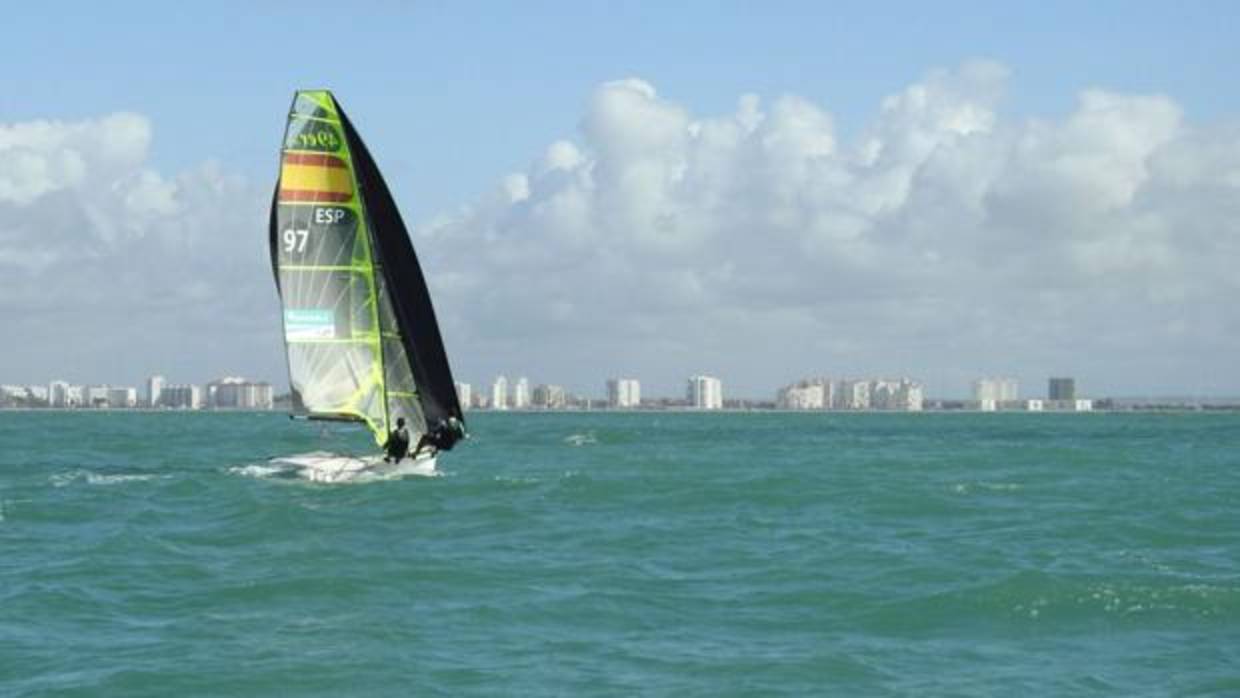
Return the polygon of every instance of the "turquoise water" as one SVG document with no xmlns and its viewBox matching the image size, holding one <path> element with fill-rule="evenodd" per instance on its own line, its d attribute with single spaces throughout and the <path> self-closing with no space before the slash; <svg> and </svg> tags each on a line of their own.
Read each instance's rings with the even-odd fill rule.
<svg viewBox="0 0 1240 698">
<path fill-rule="evenodd" d="M 339 428 L 324 440 L 315 427 L 274 414 L 0 413 L 0 696 L 120 696 L 461 696 L 1153 695 L 1240 695 L 1240 415 L 792 414 L 477 414 L 470 417 L 474 438 L 440 460 L 442 476 L 337 486 L 258 476 L 251 466 L 270 456 L 322 448 L 365 451 L 366 438 Z"/>
</svg>

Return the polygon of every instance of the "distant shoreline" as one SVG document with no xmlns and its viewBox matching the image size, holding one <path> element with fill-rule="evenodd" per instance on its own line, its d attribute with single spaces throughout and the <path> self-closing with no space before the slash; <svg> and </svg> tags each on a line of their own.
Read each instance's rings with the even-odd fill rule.
<svg viewBox="0 0 1240 698">
<path fill-rule="evenodd" d="M 995 414 L 1060 415 L 1115 414 L 1135 413 L 1142 414 L 1221 413 L 1240 412 L 1240 403 L 1221 403 L 1197 406 L 1173 405 L 1096 408 L 1089 410 L 1050 410 L 1036 411 L 1012 409 L 1004 410 L 984 410 L 960 408 L 912 410 L 831 410 L 766 408 L 760 407 L 744 408 L 701 409 L 682 407 L 633 408 L 511 409 L 504 410 L 484 409 L 472 409 L 465 412 L 466 417 L 475 414 L 752 414 L 812 414 L 835 415 Z M 204 409 L 120 408 L 80 408 L 7 406 L 0 408 L 0 412 L 31 412 L 87 414 L 268 414 L 284 416 L 289 413 L 279 409 L 218 408 Z"/>
</svg>

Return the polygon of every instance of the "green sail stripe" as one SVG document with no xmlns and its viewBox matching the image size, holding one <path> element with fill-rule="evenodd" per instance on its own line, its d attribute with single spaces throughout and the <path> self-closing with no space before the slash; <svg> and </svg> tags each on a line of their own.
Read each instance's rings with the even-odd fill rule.
<svg viewBox="0 0 1240 698">
<path fill-rule="evenodd" d="M 337 155 L 345 160 L 354 189 L 358 194 L 355 207 L 359 215 L 357 233 L 369 271 L 364 274 L 369 293 L 366 305 L 369 310 L 371 327 L 378 329 L 380 325 L 376 300 L 378 292 L 374 277 L 375 266 L 369 231 L 369 219 L 364 206 L 364 200 L 353 164 L 351 151 L 346 139 L 342 138 Z M 367 422 L 378 445 L 384 446 L 393 427 L 388 407 L 387 390 L 383 368 L 385 360 L 381 338 L 376 331 L 373 340 L 373 346 L 378 362 L 372 366 L 371 379 L 381 393 L 382 425 L 376 425 L 368 419 Z M 328 91 L 320 91 L 318 100 L 333 116 L 338 113 L 334 98 Z"/>
<path fill-rule="evenodd" d="M 373 268 L 367 265 L 281 265 L 280 269 L 283 271 L 345 271 L 354 272 L 363 276 L 368 276 L 373 274 Z"/>
<path fill-rule="evenodd" d="M 375 344 L 373 336 L 361 335 L 359 334 L 353 338 L 293 339 L 286 340 L 291 344 L 304 344 L 308 345 L 321 344 L 325 345 L 336 344 L 352 344 L 371 345 Z"/>
<path fill-rule="evenodd" d="M 338 118 L 320 117 L 295 113 L 290 113 L 288 118 L 292 119 L 310 121 L 335 125 L 340 125 L 340 122 Z"/>
</svg>

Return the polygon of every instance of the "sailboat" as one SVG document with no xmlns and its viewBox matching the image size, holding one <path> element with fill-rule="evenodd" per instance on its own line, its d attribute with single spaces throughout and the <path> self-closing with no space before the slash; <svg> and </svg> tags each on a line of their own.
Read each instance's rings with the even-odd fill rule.
<svg viewBox="0 0 1240 698">
<path fill-rule="evenodd" d="M 295 93 L 281 151 L 280 173 L 270 212 L 269 241 L 272 268 L 282 308 L 293 417 L 361 423 L 382 450 L 400 419 L 409 433 L 409 455 L 398 462 L 387 462 L 381 452 L 366 457 L 321 451 L 275 458 L 273 464 L 301 469 L 310 480 L 329 481 L 409 474 L 434 474 L 436 456 L 465 436 L 465 423 L 425 280 L 394 199 L 363 141 L 333 95 L 327 90 L 308 90 Z"/>
</svg>

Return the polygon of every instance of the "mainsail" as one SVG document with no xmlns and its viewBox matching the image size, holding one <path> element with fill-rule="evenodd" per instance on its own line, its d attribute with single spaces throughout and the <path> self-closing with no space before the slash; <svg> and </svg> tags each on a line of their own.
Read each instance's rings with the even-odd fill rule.
<svg viewBox="0 0 1240 698">
<path fill-rule="evenodd" d="M 369 152 L 330 91 L 297 91 L 290 111 L 281 156 L 281 168 L 270 216 L 270 253 L 282 310 L 294 414 L 316 419 L 363 421 L 381 446 L 399 418 L 404 418 L 414 439 L 429 431 L 437 448 L 449 449 L 464 429 L 464 420 L 425 281 L 398 209 Z"/>
</svg>

